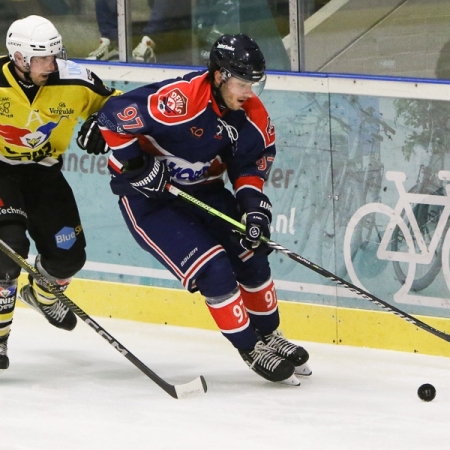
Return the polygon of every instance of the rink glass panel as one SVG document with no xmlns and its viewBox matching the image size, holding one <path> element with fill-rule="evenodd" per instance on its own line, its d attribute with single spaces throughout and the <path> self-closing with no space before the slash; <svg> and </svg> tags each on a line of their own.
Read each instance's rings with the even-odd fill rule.
<svg viewBox="0 0 450 450">
<path fill-rule="evenodd" d="M 258 42 L 266 58 L 268 69 L 280 71 L 377 75 L 393 77 L 417 77 L 431 79 L 450 79 L 450 3 L 446 0 L 303 0 L 135 0 L 118 0 L 119 16 L 124 29 L 119 38 L 120 61 L 135 65 L 140 64 L 133 60 L 132 51 L 146 33 L 156 44 L 156 64 L 199 66 L 204 67 L 212 43 L 222 33 L 247 33 Z M 83 59 L 99 46 L 100 33 L 95 10 L 95 0 L 41 0 L 6 2 L 0 8 L 0 30 L 4 36 L 12 21 L 31 14 L 42 15 L 50 19 L 61 33 L 70 58 Z M 161 18 L 149 33 L 147 26 L 153 12 L 153 19 Z M 2 42 L 3 54 L 7 51 Z"/>
</svg>

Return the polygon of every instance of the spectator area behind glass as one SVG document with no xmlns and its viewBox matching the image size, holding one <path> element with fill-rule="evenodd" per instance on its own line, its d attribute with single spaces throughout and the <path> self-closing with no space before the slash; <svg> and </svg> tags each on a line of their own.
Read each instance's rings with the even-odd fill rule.
<svg viewBox="0 0 450 450">
<path fill-rule="evenodd" d="M 244 32 L 255 38 L 266 56 L 269 69 L 280 70 L 290 70 L 289 56 L 282 42 L 282 36 L 289 33 L 289 0 L 130 0 L 131 18 L 130 22 L 132 43 L 128 58 L 129 62 L 143 62 L 134 60 L 130 52 L 137 47 L 146 34 L 155 42 L 154 51 L 157 64 L 188 65 L 204 66 L 212 43 L 220 34 Z M 0 2 L 0 21 L 1 31 L 4 37 L 11 21 L 33 14 L 45 16 L 53 22 L 62 35 L 70 59 L 85 59 L 100 43 L 100 35 L 94 0 L 10 0 Z M 149 19 L 153 13 L 157 15 L 150 31 L 148 31 Z M 2 54 L 7 52 L 2 38 L 1 43 Z M 116 51 L 111 61 L 119 59 Z"/>
<path fill-rule="evenodd" d="M 301 54 L 291 54 L 299 23 L 294 18 L 296 0 L 128 0 L 131 12 L 130 29 L 131 42 L 128 47 L 128 62 L 160 63 L 159 64 L 204 66 L 212 43 L 220 34 L 243 32 L 253 37 L 263 50 L 269 70 L 289 71 L 298 66 L 304 72 L 342 73 L 404 77 L 450 79 L 450 1 L 443 0 L 298 0 L 298 8 L 303 19 L 303 31 L 299 45 Z M 43 15 L 52 21 L 61 33 L 70 59 L 86 59 L 101 43 L 95 8 L 95 0 L 0 0 L 0 31 L 4 37 L 12 20 L 32 14 Z M 154 57 L 145 62 L 133 58 L 132 52 L 142 41 L 147 32 L 154 44 Z M 148 22 L 152 15 L 158 22 L 149 33 Z M 118 59 L 118 51 L 111 46 L 111 61 Z M 3 37 L 0 41 L 1 52 L 6 53 Z M 107 3 L 115 0 L 99 0 Z"/>
</svg>

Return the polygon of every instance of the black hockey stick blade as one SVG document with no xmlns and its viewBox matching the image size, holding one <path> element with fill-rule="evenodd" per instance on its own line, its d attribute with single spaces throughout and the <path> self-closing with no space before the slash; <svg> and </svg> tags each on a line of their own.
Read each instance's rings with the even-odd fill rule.
<svg viewBox="0 0 450 450">
<path fill-rule="evenodd" d="M 37 269 L 18 254 L 2 240 L 0 240 L 0 249 L 23 269 L 31 275 L 35 280 L 43 282 L 48 288 L 50 292 L 54 295 L 67 307 L 108 342 L 113 347 L 167 393 L 176 399 L 183 399 L 192 397 L 203 394 L 207 392 L 207 386 L 204 377 L 200 376 L 193 380 L 184 384 L 174 385 L 170 384 L 156 374 L 113 337 L 101 326 L 64 294 L 58 291 L 57 287 L 50 283 Z"/>
<path fill-rule="evenodd" d="M 346 288 L 367 300 L 390 312 L 416 326 L 450 343 L 450 334 L 441 331 L 412 316 L 383 300 L 375 296 L 314 263 L 273 241 L 264 237 L 260 240 L 270 247 L 279 252 L 283 253 L 293 260 L 314 271 L 320 275 L 331 280 L 337 284 Z M 241 223 L 228 216 L 184 192 L 172 185 L 168 184 L 166 188 L 169 192 L 176 196 L 180 197 L 213 215 L 222 219 L 231 224 L 240 233 L 245 234 L 245 226 Z"/>
</svg>

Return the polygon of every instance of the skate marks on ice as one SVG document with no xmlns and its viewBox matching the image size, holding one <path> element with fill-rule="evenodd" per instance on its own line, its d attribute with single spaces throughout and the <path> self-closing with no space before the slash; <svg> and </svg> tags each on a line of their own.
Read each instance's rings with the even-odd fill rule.
<svg viewBox="0 0 450 450">
<path fill-rule="evenodd" d="M 295 387 L 268 382 L 252 372 L 219 332 L 98 318 L 102 324 L 171 383 L 179 383 L 203 373 L 208 383 L 208 394 L 180 402 L 174 401 L 101 340 L 97 339 L 86 324 L 80 323 L 74 331 L 68 332 L 49 326 L 43 317 L 26 308 L 17 308 L 9 344 L 10 368 L 0 375 L 0 395 L 2 410 L 0 425 L 2 448 L 9 450 L 31 450 L 44 449 L 87 450 L 132 448 L 136 450 L 181 448 L 201 450 L 218 449 L 298 449 L 300 444 L 310 449 L 340 450 L 393 448 L 398 449 L 443 449 L 450 438 L 446 417 L 450 406 L 450 360 L 440 357 L 303 342 L 297 342 L 309 351 L 312 377 L 301 377 L 301 386 Z M 431 382 L 437 389 L 437 397 L 430 403 L 422 402 L 417 395 L 418 386 Z"/>
</svg>

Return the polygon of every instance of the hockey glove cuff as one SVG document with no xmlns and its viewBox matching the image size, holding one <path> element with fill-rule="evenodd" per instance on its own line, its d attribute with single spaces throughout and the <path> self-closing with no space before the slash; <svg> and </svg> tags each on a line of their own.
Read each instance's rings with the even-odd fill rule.
<svg viewBox="0 0 450 450">
<path fill-rule="evenodd" d="M 165 186 L 170 180 L 169 172 L 164 163 L 148 155 L 144 154 L 142 160 L 142 165 L 139 169 L 131 170 L 127 170 L 120 176 L 127 179 L 132 188 L 149 198 L 161 198 L 165 192 Z"/>
<path fill-rule="evenodd" d="M 93 155 L 106 154 L 111 149 L 106 143 L 101 132 L 97 123 L 97 113 L 92 113 L 89 117 L 83 124 L 80 129 L 78 133 L 76 141 L 79 147 L 83 150 L 87 151 L 88 154 L 95 154 Z"/>
</svg>

